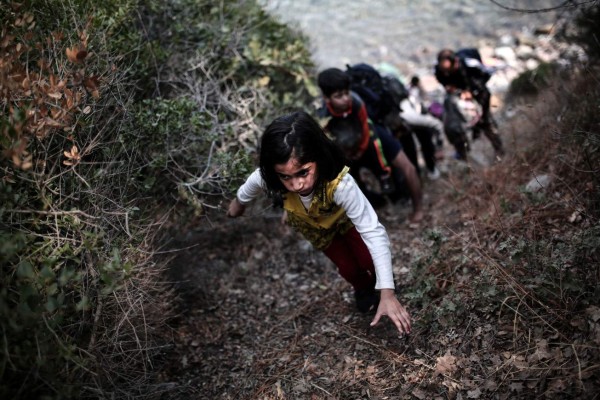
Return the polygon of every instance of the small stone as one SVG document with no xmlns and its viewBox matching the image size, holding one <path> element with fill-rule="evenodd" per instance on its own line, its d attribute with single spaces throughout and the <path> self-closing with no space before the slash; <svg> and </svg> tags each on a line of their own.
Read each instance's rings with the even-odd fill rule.
<svg viewBox="0 0 600 400">
<path fill-rule="evenodd" d="M 545 173 L 544 175 L 540 175 L 536 176 L 528 182 L 525 188 L 525 192 L 533 193 L 538 192 L 548 187 L 551 181 L 551 177 Z"/>
</svg>

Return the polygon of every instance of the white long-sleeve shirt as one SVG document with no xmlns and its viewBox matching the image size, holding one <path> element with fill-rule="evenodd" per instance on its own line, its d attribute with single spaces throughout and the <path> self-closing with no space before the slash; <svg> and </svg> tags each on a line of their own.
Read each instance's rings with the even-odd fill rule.
<svg viewBox="0 0 600 400">
<path fill-rule="evenodd" d="M 444 134 L 443 122 L 429 114 L 422 114 L 419 107 L 418 107 L 408 98 L 400 102 L 401 110 L 400 115 L 409 125 L 432 129 L 436 131 L 437 135 L 443 136 Z"/>
<path fill-rule="evenodd" d="M 335 190 L 333 196 L 334 202 L 345 210 L 348 217 L 354 225 L 368 248 L 374 263 L 376 275 L 376 289 L 394 289 L 390 244 L 389 238 L 385 229 L 378 219 L 377 214 L 356 183 L 354 179 L 350 174 L 345 174 Z M 260 174 L 259 168 L 251 174 L 243 185 L 238 189 L 237 194 L 238 201 L 242 204 L 248 204 L 260 194 L 266 186 Z M 309 208 L 313 198 L 313 194 L 305 197 L 299 196 L 305 208 Z"/>
</svg>

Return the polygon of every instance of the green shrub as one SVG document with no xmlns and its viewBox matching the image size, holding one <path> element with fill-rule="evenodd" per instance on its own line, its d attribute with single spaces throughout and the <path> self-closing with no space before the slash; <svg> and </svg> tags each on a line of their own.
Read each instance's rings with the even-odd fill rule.
<svg viewBox="0 0 600 400">
<path fill-rule="evenodd" d="M 310 78 L 312 63 L 302 37 L 270 19 L 254 1 L 227 1 L 219 3 L 199 0 L 109 0 L 101 2 L 33 0 L 20 3 L 0 3 L 0 13 L 3 23 L 0 40 L 0 137 L 2 177 L 0 181 L 0 341 L 0 398 L 131 398 L 156 393 L 157 371 L 152 364 L 159 353 L 163 327 L 170 315 L 171 299 L 161 274 L 165 263 L 153 255 L 166 233 L 161 229 L 168 217 L 163 210 L 175 210 L 184 220 L 205 214 L 207 209 L 215 208 L 249 171 L 263 121 L 287 107 L 299 107 L 316 92 Z"/>
<path fill-rule="evenodd" d="M 576 16 L 572 25 L 567 27 L 567 29 L 562 33 L 567 39 L 583 46 L 589 58 L 596 61 L 600 58 L 600 4 L 597 2 L 588 2 L 592 4 L 584 4 L 578 7 Z"/>
<path fill-rule="evenodd" d="M 513 80 L 511 82 L 509 88 L 509 96 L 513 97 L 518 96 L 525 96 L 536 95 L 543 89 L 549 87 L 551 82 L 556 78 L 559 69 L 557 64 L 553 63 L 541 63 L 538 67 L 532 70 L 525 71 Z"/>
</svg>

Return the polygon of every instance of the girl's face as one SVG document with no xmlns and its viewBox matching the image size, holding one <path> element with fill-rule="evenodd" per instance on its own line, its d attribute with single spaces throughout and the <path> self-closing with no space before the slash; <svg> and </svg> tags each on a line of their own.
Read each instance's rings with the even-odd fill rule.
<svg viewBox="0 0 600 400">
<path fill-rule="evenodd" d="M 347 111 L 351 106 L 351 100 L 352 102 L 351 96 L 349 90 L 340 90 L 335 92 L 334 92 L 326 99 L 329 103 L 333 110 L 338 113 L 342 113 Z"/>
<path fill-rule="evenodd" d="M 315 162 L 311 162 L 301 165 L 295 157 L 291 157 L 285 164 L 275 164 L 274 169 L 278 175 L 280 180 L 288 191 L 297 193 L 303 196 L 307 196 L 313 191 L 317 176 L 317 166 Z"/>
</svg>

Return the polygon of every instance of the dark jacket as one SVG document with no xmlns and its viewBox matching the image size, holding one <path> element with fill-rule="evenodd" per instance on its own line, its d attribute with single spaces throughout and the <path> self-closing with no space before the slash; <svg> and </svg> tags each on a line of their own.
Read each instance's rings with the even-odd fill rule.
<svg viewBox="0 0 600 400">
<path fill-rule="evenodd" d="M 475 95 L 483 91 L 487 91 L 486 84 L 491 75 L 479 60 L 473 58 L 461 57 L 457 56 L 454 61 L 454 65 L 459 67 L 446 74 L 440 70 L 438 65 L 435 66 L 435 76 L 440 83 L 445 86 L 453 86 L 458 89 L 471 91 Z"/>
</svg>

